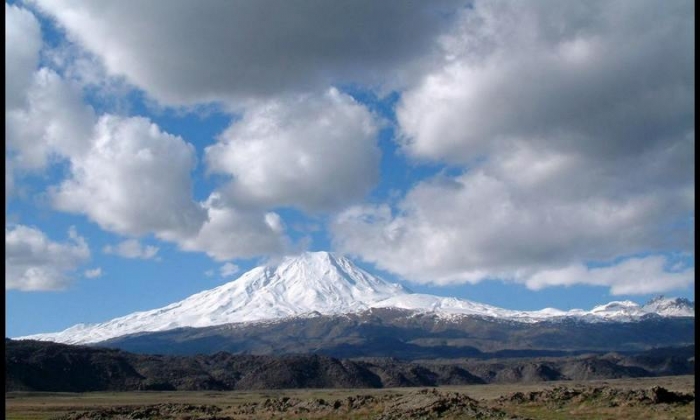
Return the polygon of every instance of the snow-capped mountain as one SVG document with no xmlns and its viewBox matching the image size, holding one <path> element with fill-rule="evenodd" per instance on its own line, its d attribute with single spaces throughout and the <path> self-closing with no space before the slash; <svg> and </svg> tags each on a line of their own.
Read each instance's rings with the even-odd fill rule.
<svg viewBox="0 0 700 420">
<path fill-rule="evenodd" d="M 455 317 L 472 315 L 530 322 L 569 317 L 575 317 L 590 321 L 611 320 L 627 321 L 652 313 L 664 316 L 694 316 L 694 304 L 684 299 L 670 299 L 658 298 L 643 307 L 633 302 L 612 302 L 587 311 L 578 309 L 567 311 L 549 308 L 538 311 L 514 311 L 461 299 L 414 293 L 401 285 L 388 282 L 361 269 L 344 257 L 326 252 L 308 252 L 297 256 L 284 258 L 279 264 L 256 267 L 235 280 L 213 289 L 204 291 L 162 308 L 134 313 L 99 324 L 79 324 L 60 332 L 34 335 L 18 338 L 52 341 L 73 344 L 94 343 L 133 333 L 172 330 L 181 327 L 203 327 L 234 323 L 245 323 L 255 321 L 277 320 L 294 316 L 326 315 L 355 313 L 372 308 L 395 308 L 434 313 L 442 317 Z"/>
<path fill-rule="evenodd" d="M 662 296 L 658 296 L 646 303 L 643 307 L 644 310 L 651 313 L 655 313 L 662 316 L 679 316 L 694 317 L 695 311 L 694 302 L 684 298 L 677 298 L 673 299 L 669 298 L 665 298 Z"/>
<path fill-rule="evenodd" d="M 593 317 L 618 321 L 628 321 L 636 319 L 646 315 L 653 314 L 665 317 L 694 317 L 695 312 L 694 307 L 694 303 L 684 298 L 666 298 L 662 296 L 658 296 L 643 305 L 628 300 L 624 301 L 615 301 L 595 307 L 587 313 L 582 313 L 578 316 L 591 318 Z"/>
</svg>

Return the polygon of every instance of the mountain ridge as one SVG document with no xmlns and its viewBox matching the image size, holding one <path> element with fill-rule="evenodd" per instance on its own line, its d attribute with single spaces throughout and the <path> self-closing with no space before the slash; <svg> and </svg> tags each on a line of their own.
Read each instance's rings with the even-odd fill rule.
<svg viewBox="0 0 700 420">
<path fill-rule="evenodd" d="M 137 312 L 96 324 L 78 324 L 60 332 L 31 335 L 17 338 L 59 342 L 70 344 L 86 344 L 100 342 L 135 333 L 165 331 L 185 327 L 195 328 L 238 323 L 273 321 L 297 316 L 332 315 L 361 312 L 371 308 L 395 308 L 422 313 L 434 313 L 444 318 L 470 316 L 490 317 L 525 322 L 574 318 L 589 322 L 621 321 L 628 322 L 651 314 L 673 317 L 694 317 L 694 303 L 685 299 L 654 298 L 648 305 L 641 306 L 631 301 L 616 301 L 597 306 L 590 311 L 575 309 L 566 311 L 550 308 L 534 311 L 518 311 L 501 308 L 464 299 L 416 293 L 397 283 L 391 283 L 358 267 L 347 258 L 333 253 L 321 252 L 304 252 L 300 256 L 282 258 L 279 263 L 256 267 L 243 274 L 237 279 L 212 289 L 200 292 L 161 308 Z"/>
<path fill-rule="evenodd" d="M 694 346 L 668 347 L 624 354 L 619 353 L 587 354 L 557 357 L 543 357 L 404 361 L 393 358 L 368 358 L 358 359 L 336 358 L 316 354 L 294 355 L 250 355 L 221 352 L 207 355 L 175 356 L 154 354 L 146 355 L 104 348 L 31 341 L 5 341 L 5 363 L 6 391 L 81 392 L 95 391 L 232 390 L 308 388 L 371 388 L 498 383 L 530 383 L 564 379 L 581 380 L 692 374 L 694 370 Z"/>
<path fill-rule="evenodd" d="M 187 354 L 211 354 L 222 351 L 238 354 L 278 355 L 283 354 L 321 354 L 342 358 L 391 356 L 406 360 L 448 358 L 498 357 L 498 355 L 548 355 L 575 352 L 638 351 L 663 346 L 680 346 L 694 344 L 694 317 L 664 317 L 649 315 L 632 322 L 588 322 L 575 318 L 528 323 L 490 317 L 469 316 L 444 318 L 432 313 L 421 313 L 395 308 L 372 308 L 365 311 L 353 314 L 302 316 L 263 322 L 243 323 L 194 328 L 189 327 L 159 332 L 145 332 L 119 337 L 98 343 L 97 346 L 113 347 L 138 353 Z"/>
</svg>

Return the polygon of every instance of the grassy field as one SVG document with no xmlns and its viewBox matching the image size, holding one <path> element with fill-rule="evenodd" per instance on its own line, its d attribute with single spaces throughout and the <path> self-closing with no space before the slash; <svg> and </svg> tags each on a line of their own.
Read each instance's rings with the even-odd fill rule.
<svg viewBox="0 0 700 420">
<path fill-rule="evenodd" d="M 561 381 L 535 384 L 483 385 L 440 387 L 435 390 L 422 388 L 282 390 L 209 392 L 113 392 L 75 393 L 42 393 L 18 392 L 6 393 L 6 419 L 39 420 L 61 417 L 75 419 L 119 418 L 240 419 L 274 418 L 279 419 L 360 419 L 467 418 L 479 415 L 483 418 L 579 419 L 694 419 L 694 376 L 668 377 L 577 382 Z M 683 403 L 652 403 L 628 397 L 628 390 L 649 390 L 657 385 L 673 392 L 693 395 L 692 401 Z M 568 399 L 560 397 L 576 389 L 588 391 Z M 560 393 L 538 395 L 528 395 L 540 391 L 558 389 Z M 522 393 L 525 398 L 520 398 L 514 393 Z M 89 412 L 81 417 L 79 412 Z"/>
</svg>

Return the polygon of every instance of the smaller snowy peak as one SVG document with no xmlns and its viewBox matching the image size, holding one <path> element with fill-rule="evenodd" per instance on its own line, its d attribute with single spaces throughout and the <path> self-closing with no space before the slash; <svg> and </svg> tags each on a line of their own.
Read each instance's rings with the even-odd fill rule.
<svg viewBox="0 0 700 420">
<path fill-rule="evenodd" d="M 695 317 L 695 312 L 694 301 L 684 298 L 665 298 L 662 294 L 652 299 L 642 307 L 646 312 L 655 313 L 662 316 L 675 317 Z"/>
<path fill-rule="evenodd" d="M 623 301 L 612 301 L 605 304 L 594 307 L 590 312 L 597 313 L 604 313 L 622 311 L 636 311 L 640 309 L 640 305 L 635 302 L 628 300 Z"/>
<path fill-rule="evenodd" d="M 532 322 L 549 317 L 551 314 L 547 311 L 543 312 L 539 311 L 518 311 L 510 310 L 476 302 L 452 297 L 443 297 L 425 294 L 414 293 L 398 295 L 377 303 L 371 306 L 378 308 L 394 308 L 405 309 L 425 313 L 433 313 L 440 317 L 449 318 L 464 316 L 477 316 L 519 320 L 528 322 Z M 564 313 L 558 310 L 558 313 Z"/>
<path fill-rule="evenodd" d="M 632 301 L 626 300 L 624 301 L 613 301 L 603 305 L 595 306 L 590 312 L 590 314 L 606 319 L 614 319 L 618 320 L 641 317 L 647 313 L 640 305 Z"/>
<path fill-rule="evenodd" d="M 637 319 L 646 315 L 652 314 L 664 317 L 695 317 L 694 302 L 684 298 L 666 298 L 662 296 L 657 296 L 642 306 L 630 300 L 620 301 L 615 301 L 602 305 L 594 307 L 588 314 L 604 319 L 619 320 L 628 320 Z"/>
</svg>

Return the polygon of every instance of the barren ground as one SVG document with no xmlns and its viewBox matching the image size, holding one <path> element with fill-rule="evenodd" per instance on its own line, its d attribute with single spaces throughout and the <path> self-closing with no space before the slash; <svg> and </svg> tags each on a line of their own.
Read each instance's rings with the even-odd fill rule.
<svg viewBox="0 0 700 420">
<path fill-rule="evenodd" d="M 450 386 L 435 388 L 343 389 L 327 389 L 209 392 L 106 392 L 84 393 L 38 393 L 18 392 L 6 393 L 6 419 L 13 419 L 149 419 L 213 420 L 262 419 L 430 419 L 434 418 L 455 419 L 473 418 L 490 419 L 694 419 L 695 397 L 694 376 L 685 376 L 589 381 L 561 381 L 533 384 Z"/>
</svg>

